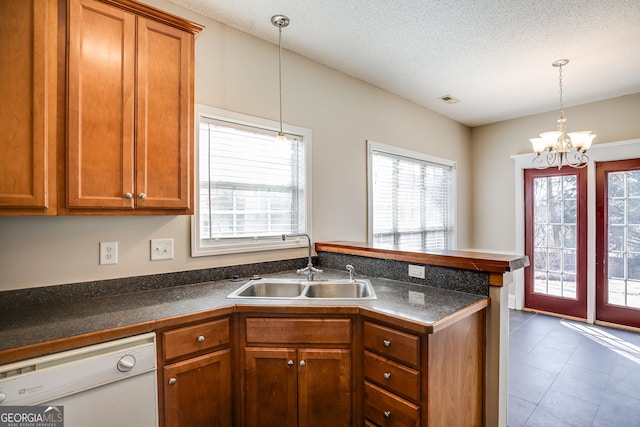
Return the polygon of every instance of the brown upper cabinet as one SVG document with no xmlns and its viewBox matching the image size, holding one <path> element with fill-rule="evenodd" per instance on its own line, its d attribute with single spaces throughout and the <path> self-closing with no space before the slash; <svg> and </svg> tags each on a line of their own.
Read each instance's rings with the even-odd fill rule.
<svg viewBox="0 0 640 427">
<path fill-rule="evenodd" d="M 0 46 L 11 58 L 3 62 L 0 95 L 11 101 L 0 107 L 3 121 L 9 123 L 8 131 L 1 132 L 2 147 L 9 152 L 0 159 L 0 214 L 116 215 L 189 214 L 193 212 L 193 112 L 194 42 L 203 27 L 132 0 L 4 0 L 0 6 L 2 25 Z"/>
<path fill-rule="evenodd" d="M 1 0 L 0 5 L 0 51 L 4 57 L 0 64 L 0 149 L 0 211 L 9 215 L 32 214 L 56 214 L 56 137 L 57 45 L 58 9 L 55 1 L 39 0 Z"/>
<path fill-rule="evenodd" d="M 70 0 L 68 12 L 68 82 L 66 192 L 66 204 L 72 214 L 77 209 L 93 212 L 103 210 L 140 210 L 144 213 L 155 210 L 171 213 L 191 213 L 193 194 L 193 79 L 194 33 L 158 20 L 140 10 L 131 9 L 132 2 L 85 0 Z"/>
</svg>

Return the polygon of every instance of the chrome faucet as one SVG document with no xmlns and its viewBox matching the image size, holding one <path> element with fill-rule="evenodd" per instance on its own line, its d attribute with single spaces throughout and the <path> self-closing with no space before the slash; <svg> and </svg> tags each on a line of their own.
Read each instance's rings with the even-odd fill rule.
<svg viewBox="0 0 640 427">
<path fill-rule="evenodd" d="M 309 281 L 312 281 L 314 273 L 322 273 L 322 270 L 313 267 L 312 260 L 312 253 L 311 240 L 308 234 L 304 233 L 299 234 L 282 234 L 282 239 L 284 242 L 287 238 L 298 237 L 306 237 L 308 241 L 308 263 L 306 267 L 302 269 L 299 269 L 295 272 L 298 274 L 306 274 Z"/>
<path fill-rule="evenodd" d="M 346 269 L 348 270 L 349 274 L 349 282 L 354 282 L 355 272 L 355 270 L 353 266 L 349 264 L 350 265 L 346 265 Z"/>
</svg>

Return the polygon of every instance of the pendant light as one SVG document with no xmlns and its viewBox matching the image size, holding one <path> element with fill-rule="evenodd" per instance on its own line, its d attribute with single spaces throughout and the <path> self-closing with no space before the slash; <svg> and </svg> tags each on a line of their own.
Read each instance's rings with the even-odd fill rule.
<svg viewBox="0 0 640 427">
<path fill-rule="evenodd" d="M 283 132 L 282 111 L 282 76 L 281 53 L 281 44 L 282 28 L 289 26 L 290 21 L 288 17 L 283 15 L 274 15 L 271 19 L 271 23 L 278 28 L 279 33 L 278 42 L 278 60 L 279 94 L 279 126 L 280 124 L 279 132 L 277 136 L 277 140 L 283 142 L 288 140 Z"/>
<path fill-rule="evenodd" d="M 568 59 L 560 59 L 551 64 L 559 69 L 560 118 L 558 120 L 557 130 L 540 133 L 540 137 L 530 139 L 533 146 L 533 151 L 537 154 L 533 162 L 535 167 L 539 169 L 545 169 L 549 167 L 556 167 L 560 170 L 564 164 L 574 168 L 582 168 L 586 166 L 589 160 L 586 154 L 596 136 L 589 131 L 581 131 L 566 133 L 566 120 L 564 116 L 562 79 L 562 67 L 566 65 L 569 61 Z"/>
</svg>

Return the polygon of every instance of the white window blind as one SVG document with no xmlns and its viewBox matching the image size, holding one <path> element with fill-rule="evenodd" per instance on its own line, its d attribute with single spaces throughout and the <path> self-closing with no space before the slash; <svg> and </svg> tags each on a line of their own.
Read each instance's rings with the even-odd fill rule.
<svg viewBox="0 0 640 427">
<path fill-rule="evenodd" d="M 198 247 L 205 252 L 214 253 L 218 251 L 228 253 L 272 249 L 276 246 L 282 246 L 281 234 L 302 233 L 307 231 L 306 150 L 303 136 L 287 134 L 287 142 L 276 140 L 277 133 L 268 127 L 200 116 L 199 120 L 198 153 L 198 186 L 197 233 Z"/>
<path fill-rule="evenodd" d="M 454 230 L 454 201 L 455 163 L 442 159 L 437 159 L 417 153 L 376 143 L 369 142 L 370 213 L 370 238 L 375 243 L 390 245 L 400 245 L 404 248 L 431 249 L 451 249 Z"/>
</svg>

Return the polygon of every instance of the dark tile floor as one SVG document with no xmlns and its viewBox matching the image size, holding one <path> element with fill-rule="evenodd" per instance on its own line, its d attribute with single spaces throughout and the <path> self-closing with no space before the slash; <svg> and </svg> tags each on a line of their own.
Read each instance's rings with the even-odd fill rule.
<svg viewBox="0 0 640 427">
<path fill-rule="evenodd" d="M 622 330 L 608 328 L 539 314 L 510 310 L 509 355 L 509 396 L 508 409 L 509 427 L 554 427 L 575 426 L 640 427 L 640 334 Z"/>
</svg>

